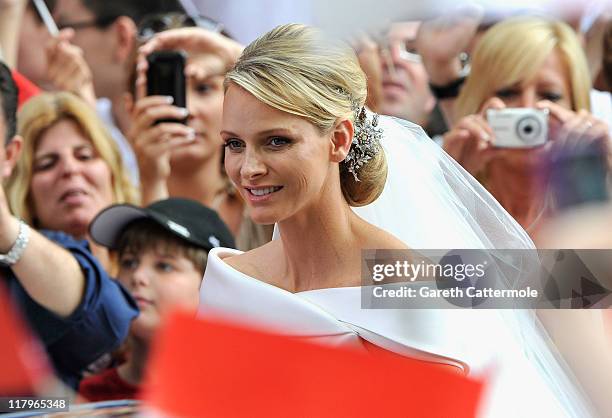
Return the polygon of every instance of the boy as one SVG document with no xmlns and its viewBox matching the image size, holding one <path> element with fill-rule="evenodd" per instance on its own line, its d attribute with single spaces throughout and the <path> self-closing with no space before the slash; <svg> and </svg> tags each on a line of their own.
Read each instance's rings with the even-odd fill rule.
<svg viewBox="0 0 612 418">
<path fill-rule="evenodd" d="M 90 235 L 96 242 L 118 252 L 119 260 L 118 280 L 129 290 L 140 308 L 140 314 L 133 322 L 127 342 L 127 361 L 120 366 L 83 380 L 79 388 L 79 393 L 91 401 L 135 398 L 144 375 L 149 346 L 152 336 L 169 311 L 177 308 L 195 312 L 199 302 L 199 289 L 206 265 L 208 250 L 218 246 L 234 248 L 234 241 L 227 227 L 214 211 L 192 200 L 179 198 L 170 198 L 156 202 L 145 208 L 141 208 L 126 204 L 114 205 L 104 210 L 95 218 L 90 227 Z"/>
</svg>

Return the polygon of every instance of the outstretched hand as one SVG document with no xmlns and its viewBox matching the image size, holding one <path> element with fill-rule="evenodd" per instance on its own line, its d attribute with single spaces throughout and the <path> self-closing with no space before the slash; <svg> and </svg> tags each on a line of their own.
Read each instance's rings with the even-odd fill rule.
<svg viewBox="0 0 612 418">
<path fill-rule="evenodd" d="M 82 98 L 95 108 L 96 98 L 94 90 L 92 72 L 84 58 L 82 49 L 70 42 L 74 36 L 74 29 L 67 28 L 60 31 L 57 37 L 51 39 L 47 45 L 46 49 L 48 64 L 47 75 L 49 80 L 57 90 L 68 91 Z"/>
<path fill-rule="evenodd" d="M 423 60 L 431 82 L 436 85 L 445 85 L 457 78 L 461 69 L 460 54 L 467 50 L 476 33 L 483 16 L 483 8 L 475 5 L 468 5 L 455 9 L 429 21 L 425 21 L 420 25 L 416 40 L 416 47 Z"/>
<path fill-rule="evenodd" d="M 191 27 L 169 30 L 157 34 L 145 44 L 139 48 L 137 68 L 139 75 L 146 73 L 148 65 L 146 56 L 155 51 L 177 49 L 184 50 L 191 54 L 207 54 L 216 56 L 220 59 L 215 60 L 211 60 L 211 65 L 206 70 L 206 76 L 219 74 L 223 74 L 229 70 L 235 63 L 242 52 L 244 47 L 238 43 L 218 33 L 204 29 Z"/>
</svg>

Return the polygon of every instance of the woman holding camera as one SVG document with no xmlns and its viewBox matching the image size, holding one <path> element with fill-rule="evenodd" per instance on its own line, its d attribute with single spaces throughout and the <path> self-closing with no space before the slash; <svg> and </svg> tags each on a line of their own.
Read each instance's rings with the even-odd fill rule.
<svg viewBox="0 0 612 418">
<path fill-rule="evenodd" d="M 472 174 L 477 177 L 510 214 L 532 235 L 543 221 L 556 210 L 550 191 L 550 177 L 547 169 L 552 155 L 559 153 L 571 154 L 577 146 L 591 143 L 607 154 L 609 139 L 607 124 L 590 114 L 589 93 L 591 86 L 586 58 L 574 31 L 562 22 L 532 17 L 511 18 L 494 26 L 483 36 L 474 53 L 471 72 L 454 105 L 457 120 L 452 129 L 444 135 L 444 149 Z M 543 146 L 510 148 L 496 141 L 500 139 L 487 119 L 487 110 L 500 110 L 506 108 L 526 108 L 522 113 L 529 114 L 538 109 L 548 113 L 548 135 Z M 516 141 L 523 141 L 517 133 Z M 512 128 L 517 120 L 509 122 Z"/>
</svg>

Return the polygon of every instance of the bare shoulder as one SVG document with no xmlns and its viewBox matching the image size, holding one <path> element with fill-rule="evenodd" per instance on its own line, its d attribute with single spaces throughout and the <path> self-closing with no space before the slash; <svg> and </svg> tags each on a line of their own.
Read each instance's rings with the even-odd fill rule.
<svg viewBox="0 0 612 418">
<path fill-rule="evenodd" d="M 223 259 L 225 263 L 234 269 L 265 282 L 271 282 L 270 278 L 275 276 L 274 271 L 276 264 L 273 260 L 278 259 L 277 255 L 278 249 L 278 242 L 272 241 L 264 245 L 255 249 Z"/>
<path fill-rule="evenodd" d="M 402 241 L 392 234 L 364 221 L 364 224 L 362 234 L 364 245 L 362 245 L 363 248 L 380 249 L 409 249 L 409 247 Z"/>
</svg>

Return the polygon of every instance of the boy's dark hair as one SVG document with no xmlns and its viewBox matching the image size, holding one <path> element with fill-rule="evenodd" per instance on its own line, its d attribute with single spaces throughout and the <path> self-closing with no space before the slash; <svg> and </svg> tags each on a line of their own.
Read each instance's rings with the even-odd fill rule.
<svg viewBox="0 0 612 418">
<path fill-rule="evenodd" d="M 208 254 L 206 250 L 190 243 L 165 229 L 156 222 L 149 219 L 142 219 L 132 222 L 127 226 L 119 239 L 117 248 L 120 257 L 127 252 L 137 254 L 150 249 L 168 251 L 169 253 L 178 254 L 185 257 L 190 260 L 203 276 Z"/>
<path fill-rule="evenodd" d="M 145 15 L 155 12 L 161 13 L 166 12 L 177 11 L 182 12 L 183 10 L 179 1 L 175 0 L 86 0 L 82 0 L 82 4 L 95 15 L 96 19 L 124 16 L 129 16 L 137 25 Z"/>
<path fill-rule="evenodd" d="M 2 116 L 4 120 L 5 128 L 5 145 L 8 144 L 16 133 L 16 117 L 18 102 L 18 88 L 12 76 L 11 71 L 4 63 L 0 61 L 0 92 L 1 98 Z"/>
</svg>

